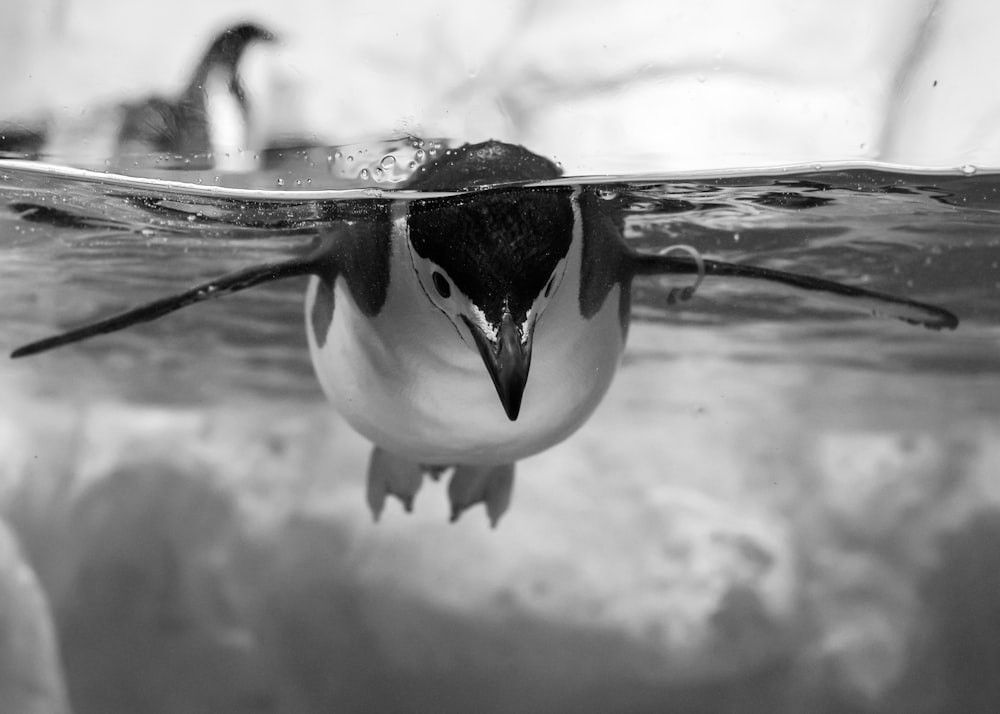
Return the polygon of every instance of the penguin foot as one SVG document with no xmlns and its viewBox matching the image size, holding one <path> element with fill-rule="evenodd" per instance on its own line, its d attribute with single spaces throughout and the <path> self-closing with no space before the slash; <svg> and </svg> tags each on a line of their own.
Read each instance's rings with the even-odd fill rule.
<svg viewBox="0 0 1000 714">
<path fill-rule="evenodd" d="M 448 493 L 451 504 L 451 522 L 455 522 L 465 510 L 480 502 L 484 503 L 491 525 L 495 528 L 500 518 L 509 507 L 514 479 L 514 463 L 495 466 L 477 466 L 461 465 L 456 467 L 448 486 Z"/>
<path fill-rule="evenodd" d="M 412 512 L 414 499 L 421 487 L 425 474 L 436 481 L 452 467 L 421 465 L 397 456 L 378 447 L 373 447 L 369 463 L 367 481 L 367 501 L 375 522 L 379 520 L 389 496 L 394 496 L 401 502 L 406 512 Z M 464 511 L 479 503 L 484 503 L 492 528 L 496 526 L 500 518 L 508 509 L 512 494 L 514 475 L 514 463 L 495 466 L 483 466 L 461 465 L 455 467 L 448 485 L 448 493 L 451 504 L 451 522 L 455 522 Z"/>
<path fill-rule="evenodd" d="M 378 521 L 383 510 L 387 496 L 392 495 L 401 501 L 406 512 L 412 512 L 414 499 L 422 484 L 424 471 L 422 467 L 392 454 L 376 446 L 372 452 L 369 464 L 367 482 L 367 501 L 375 521 Z"/>
</svg>

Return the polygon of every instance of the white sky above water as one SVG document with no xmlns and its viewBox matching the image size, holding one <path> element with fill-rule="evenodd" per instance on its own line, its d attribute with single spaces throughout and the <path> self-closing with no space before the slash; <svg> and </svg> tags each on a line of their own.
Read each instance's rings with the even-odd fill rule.
<svg viewBox="0 0 1000 714">
<path fill-rule="evenodd" d="M 49 114 L 57 123 L 97 117 L 96 107 L 155 92 L 177 92 L 211 36 L 240 18 L 260 21 L 283 36 L 281 46 L 248 54 L 244 73 L 258 112 L 258 143 L 283 134 L 312 138 L 322 143 L 352 143 L 408 133 L 473 141 L 491 137 L 520 143 L 561 161 L 569 173 L 668 171 L 862 159 L 935 166 L 1000 165 L 1000 93 L 991 85 L 989 70 L 1000 63 L 1000 4 L 970 0 L 850 0 L 833 4 L 781 0 L 685 2 L 641 1 L 615 3 L 557 0 L 490 3 L 446 0 L 362 2 L 237 0 L 150 2 L 117 0 L 0 0 L 0 93 L 4 117 L 25 120 Z"/>
</svg>

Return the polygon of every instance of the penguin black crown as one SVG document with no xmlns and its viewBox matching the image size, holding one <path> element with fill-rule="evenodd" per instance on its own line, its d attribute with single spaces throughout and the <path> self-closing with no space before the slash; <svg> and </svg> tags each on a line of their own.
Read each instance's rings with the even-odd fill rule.
<svg viewBox="0 0 1000 714">
<path fill-rule="evenodd" d="M 518 146 L 490 141 L 454 149 L 416 172 L 404 188 L 416 191 L 458 191 L 457 195 L 411 200 L 389 198 L 372 202 L 364 216 L 321 228 L 309 253 L 293 259 L 242 270 L 120 314 L 19 348 L 11 356 L 22 357 L 157 318 L 190 304 L 282 278 L 310 275 L 306 298 L 306 333 L 313 364 L 326 394 L 349 423 L 375 444 L 368 468 L 368 503 L 377 520 L 389 496 L 397 497 L 408 511 L 425 478 L 452 471 L 448 487 L 453 520 L 469 507 L 482 501 L 494 526 L 510 504 L 516 461 L 563 441 L 586 421 L 606 393 L 624 350 L 629 322 L 632 281 L 641 276 L 695 276 L 693 285 L 670 294 L 686 300 L 704 278 L 764 280 L 821 295 L 843 305 L 936 329 L 956 327 L 958 318 L 943 308 L 818 278 L 752 266 L 705 259 L 689 248 L 676 246 L 658 254 L 639 253 L 624 242 L 622 212 L 593 186 L 554 184 L 512 189 L 511 183 L 543 182 L 561 175 L 555 164 Z"/>
</svg>

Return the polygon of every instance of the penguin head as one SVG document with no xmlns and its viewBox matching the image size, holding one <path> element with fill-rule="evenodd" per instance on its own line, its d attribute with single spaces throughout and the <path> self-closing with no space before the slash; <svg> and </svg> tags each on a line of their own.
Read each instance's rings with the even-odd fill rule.
<svg viewBox="0 0 1000 714">
<path fill-rule="evenodd" d="M 567 188 L 521 190 L 509 188 L 496 188 L 455 198 L 414 201 L 408 214 L 410 258 L 423 293 L 451 322 L 466 345 L 479 353 L 510 421 L 518 417 L 530 367 L 535 326 L 560 286 L 573 233 L 574 215 Z M 447 151 L 441 158 L 420 170 L 406 188 L 426 191 L 466 189 L 556 178 L 562 173 L 555 164 L 519 146 L 489 140 Z"/>
<path fill-rule="evenodd" d="M 573 233 L 574 214 L 566 191 L 517 192 L 475 194 L 458 201 L 413 205 L 409 218 L 409 249 L 414 272 L 427 299 L 450 320 L 467 347 L 478 352 L 492 380 L 507 416 L 514 421 L 518 416 L 530 366 L 535 327 L 559 289 L 566 269 L 567 257 Z"/>
<path fill-rule="evenodd" d="M 206 52 L 203 64 L 216 64 L 234 68 L 247 46 L 253 42 L 274 42 L 277 38 L 272 32 L 255 23 L 245 22 L 229 27 L 218 35 L 213 41 Z"/>
</svg>

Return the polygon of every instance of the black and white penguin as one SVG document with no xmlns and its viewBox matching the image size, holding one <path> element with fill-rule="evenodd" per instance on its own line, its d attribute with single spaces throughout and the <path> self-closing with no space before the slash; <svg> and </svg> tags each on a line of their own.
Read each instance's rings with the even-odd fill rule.
<svg viewBox="0 0 1000 714">
<path fill-rule="evenodd" d="M 117 151 L 119 158 L 144 156 L 150 154 L 167 154 L 188 159 L 185 168 L 213 168 L 227 155 L 234 156 L 248 147 L 250 112 L 245 90 L 239 75 L 239 64 L 245 50 L 252 42 L 270 42 L 276 39 L 272 33 L 257 24 L 243 23 L 228 28 L 212 41 L 183 92 L 175 100 L 154 96 L 138 103 L 125 105 L 124 114 L 117 138 Z"/>
</svg>

